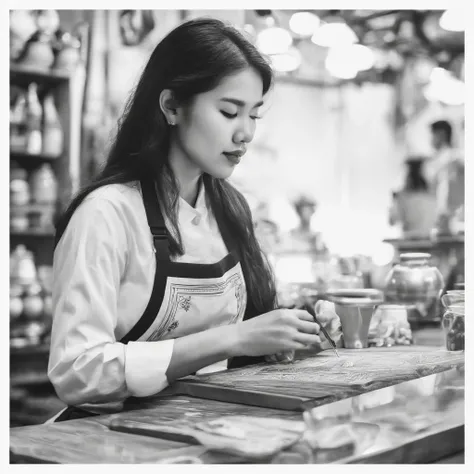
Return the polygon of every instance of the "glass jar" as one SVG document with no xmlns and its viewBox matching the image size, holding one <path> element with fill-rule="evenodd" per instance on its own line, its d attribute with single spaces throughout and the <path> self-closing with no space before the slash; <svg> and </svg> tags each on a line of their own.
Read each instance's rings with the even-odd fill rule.
<svg viewBox="0 0 474 474">
<path fill-rule="evenodd" d="M 400 263 L 396 264 L 389 272 L 386 279 L 384 291 L 386 303 L 402 304 L 407 306 L 411 306 L 419 304 L 431 305 L 440 299 L 444 284 L 443 276 L 437 267 L 430 265 L 431 254 L 427 253 L 405 253 L 400 255 Z"/>
<path fill-rule="evenodd" d="M 454 290 L 455 291 L 450 291 L 442 297 L 442 303 L 445 309 L 442 321 L 442 325 L 446 342 L 446 349 L 449 351 L 465 351 L 465 308 L 464 291 Z"/>
</svg>

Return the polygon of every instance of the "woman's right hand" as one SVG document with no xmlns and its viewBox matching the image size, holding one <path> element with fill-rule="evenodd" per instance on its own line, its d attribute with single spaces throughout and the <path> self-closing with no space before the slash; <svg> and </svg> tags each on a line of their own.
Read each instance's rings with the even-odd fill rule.
<svg viewBox="0 0 474 474">
<path fill-rule="evenodd" d="M 261 315 L 240 323 L 236 324 L 237 334 L 237 346 L 238 355 L 253 356 L 260 356 L 279 353 L 285 351 L 291 351 L 304 349 L 307 347 L 321 342 L 319 335 L 319 325 L 315 323 L 311 315 L 306 310 L 292 309 L 278 309 Z"/>
</svg>

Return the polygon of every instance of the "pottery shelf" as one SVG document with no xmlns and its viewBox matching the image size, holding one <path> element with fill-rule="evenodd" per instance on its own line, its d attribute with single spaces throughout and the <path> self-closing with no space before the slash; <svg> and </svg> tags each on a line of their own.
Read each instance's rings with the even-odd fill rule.
<svg viewBox="0 0 474 474">
<path fill-rule="evenodd" d="M 384 239 L 383 242 L 391 244 L 400 251 L 406 251 L 427 250 L 443 246 L 455 246 L 464 245 L 464 235 L 456 235 L 454 236 L 442 236 L 435 239 Z"/>
<path fill-rule="evenodd" d="M 36 356 L 45 355 L 49 354 L 49 344 L 34 344 L 21 347 L 10 347 L 10 357 L 12 358 L 20 356 Z"/>
<path fill-rule="evenodd" d="M 84 64 L 80 62 L 72 72 L 32 67 L 28 67 L 14 63 L 10 63 L 10 87 L 26 88 L 32 82 L 37 83 L 53 95 L 59 117 L 63 130 L 64 145 L 62 154 L 55 156 L 41 153 L 32 155 L 22 149 L 10 148 L 10 166 L 15 162 L 22 168 L 31 173 L 45 163 L 49 163 L 53 169 L 58 185 L 58 200 L 55 206 L 55 214 L 60 215 L 70 203 L 72 196 L 76 194 L 80 187 L 81 161 L 80 157 L 81 143 L 82 110 L 83 106 L 86 72 Z M 25 243 L 29 250 L 33 251 L 36 265 L 51 265 L 53 257 L 53 246 L 54 228 L 42 229 L 32 228 L 21 231 L 10 230 L 10 250 L 20 243 Z M 28 210 L 35 210 L 31 206 L 35 206 L 30 204 Z"/>
<path fill-rule="evenodd" d="M 36 229 L 28 229 L 23 231 L 10 231 L 10 237 L 15 239 L 24 238 L 54 238 L 55 234 L 54 230 Z"/>
<path fill-rule="evenodd" d="M 27 171 L 28 175 L 45 163 L 49 163 L 54 172 L 58 185 L 58 194 L 54 212 L 55 217 L 61 215 L 81 186 L 81 137 L 87 60 L 83 57 L 71 71 L 32 67 L 10 62 L 10 94 L 14 91 L 25 91 L 31 83 L 37 84 L 39 101 L 44 101 L 45 97 L 52 95 L 63 131 L 63 149 L 59 157 L 44 154 L 32 155 L 21 149 L 10 147 L 10 168 L 14 163 Z M 18 393 L 19 388 L 25 391 L 10 408 L 10 423 L 14 425 L 34 424 L 43 422 L 65 406 L 57 397 L 47 375 L 49 343 L 39 345 L 10 346 L 10 388 Z M 31 223 L 31 228 L 19 231 L 10 229 L 10 251 L 19 244 L 23 244 L 34 253 L 36 267 L 52 265 L 53 259 L 55 231 L 49 224 L 47 228 L 34 227 Z M 41 205 L 33 203 L 26 206 L 26 212 L 34 211 L 36 205 L 41 212 Z"/>
<path fill-rule="evenodd" d="M 41 69 L 36 67 L 19 65 L 20 64 L 10 63 L 10 82 L 17 84 L 26 84 L 33 82 L 47 83 L 52 85 L 69 81 L 71 77 L 71 73 L 64 71 L 60 71 Z"/>
<path fill-rule="evenodd" d="M 40 154 L 30 154 L 24 151 L 14 150 L 10 150 L 10 155 L 11 159 L 16 161 L 20 164 L 38 164 L 46 162 L 52 162 L 61 158 L 63 155 L 58 155 L 52 156 L 54 155 Z"/>
</svg>

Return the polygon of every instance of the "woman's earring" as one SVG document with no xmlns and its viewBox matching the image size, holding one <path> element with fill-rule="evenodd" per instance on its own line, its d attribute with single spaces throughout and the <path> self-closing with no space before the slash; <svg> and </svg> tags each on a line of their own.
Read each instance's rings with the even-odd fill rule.
<svg viewBox="0 0 474 474">
<path fill-rule="evenodd" d="M 168 124 L 171 126 L 175 126 L 175 123 L 172 121 L 168 121 Z"/>
</svg>

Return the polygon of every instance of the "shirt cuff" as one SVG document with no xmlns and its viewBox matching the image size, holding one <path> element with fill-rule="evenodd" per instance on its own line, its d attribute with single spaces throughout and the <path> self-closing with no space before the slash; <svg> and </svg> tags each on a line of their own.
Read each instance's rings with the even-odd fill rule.
<svg viewBox="0 0 474 474">
<path fill-rule="evenodd" d="M 125 358 L 125 379 L 128 389 L 133 396 L 140 397 L 144 397 L 153 395 L 165 389 L 169 384 L 166 374 L 171 358 L 174 344 L 174 339 L 162 341 L 146 341 L 130 342 L 126 345 Z"/>
</svg>

